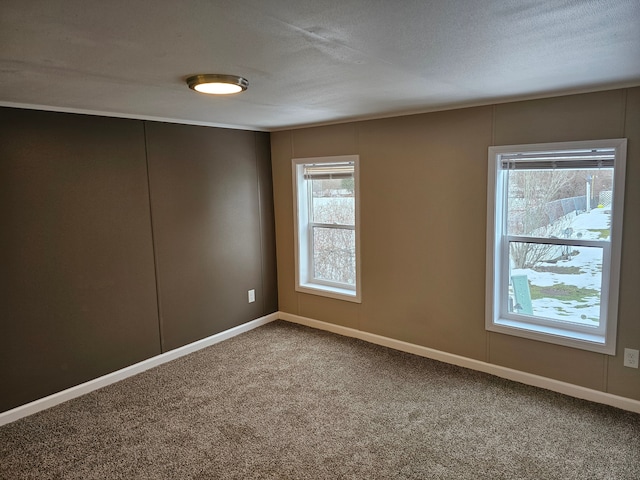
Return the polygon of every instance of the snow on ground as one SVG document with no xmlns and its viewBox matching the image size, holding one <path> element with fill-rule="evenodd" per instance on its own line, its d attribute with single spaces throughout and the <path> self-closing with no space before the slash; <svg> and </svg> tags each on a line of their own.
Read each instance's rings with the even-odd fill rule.
<svg viewBox="0 0 640 480">
<path fill-rule="evenodd" d="M 574 231 L 571 238 L 576 238 L 578 233 L 583 234 L 582 238 L 589 239 L 600 239 L 600 232 L 594 232 L 590 230 L 608 229 L 610 227 L 611 213 L 611 207 L 599 208 L 593 209 L 588 213 L 583 213 L 576 216 L 572 222 L 571 227 Z"/>
<path fill-rule="evenodd" d="M 574 247 L 570 250 L 580 252 L 569 260 L 559 260 L 554 264 L 542 263 L 540 267 L 575 267 L 579 268 L 579 273 L 574 274 L 539 271 L 531 269 L 512 269 L 512 275 L 526 274 L 531 286 L 548 287 L 561 284 L 586 289 L 601 291 L 602 272 L 602 249 L 595 247 Z M 600 298 L 599 293 L 592 296 L 585 295 L 581 300 L 561 300 L 557 298 L 548 298 L 536 299 L 532 301 L 534 315 L 560 320 L 582 323 L 594 326 L 598 324 L 600 313 Z M 603 239 L 600 231 L 609 229 L 610 223 L 610 208 L 598 208 L 573 217 L 570 226 L 573 230 L 570 238 L 579 238 L 592 240 Z"/>
</svg>

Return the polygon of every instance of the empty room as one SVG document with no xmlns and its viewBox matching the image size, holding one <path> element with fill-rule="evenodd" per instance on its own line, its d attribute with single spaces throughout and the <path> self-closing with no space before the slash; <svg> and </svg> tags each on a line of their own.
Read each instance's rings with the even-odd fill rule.
<svg viewBox="0 0 640 480">
<path fill-rule="evenodd" d="M 323 0 L 155 1 L 3 0 L 0 6 L 0 304 L 0 479 L 640 479 L 640 84 L 640 3 L 636 0 Z"/>
</svg>

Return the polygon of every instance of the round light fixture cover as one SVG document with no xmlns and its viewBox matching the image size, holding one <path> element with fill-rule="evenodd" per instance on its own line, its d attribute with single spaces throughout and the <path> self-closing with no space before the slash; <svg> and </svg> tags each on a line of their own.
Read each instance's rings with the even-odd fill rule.
<svg viewBox="0 0 640 480">
<path fill-rule="evenodd" d="M 234 75 L 218 74 L 199 74 L 187 78 L 186 82 L 191 89 L 201 93 L 220 95 L 227 95 L 241 92 L 247 89 L 249 84 L 248 80 L 242 77 Z"/>
</svg>

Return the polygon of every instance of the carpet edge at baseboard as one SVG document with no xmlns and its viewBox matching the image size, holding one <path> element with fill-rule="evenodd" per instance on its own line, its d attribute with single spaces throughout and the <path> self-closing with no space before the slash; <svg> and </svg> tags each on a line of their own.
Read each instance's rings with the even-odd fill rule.
<svg viewBox="0 0 640 480">
<path fill-rule="evenodd" d="M 640 414 L 640 401 L 525 372 L 445 352 L 351 328 L 338 325 L 284 312 L 278 311 L 187 345 L 156 356 L 114 372 L 1 413 L 0 414 L 0 426 L 7 424 L 119 381 L 178 358 L 244 333 L 276 320 L 282 320 L 358 339 L 397 350 L 486 373 L 528 385 L 542 388 L 574 397 L 611 406 Z"/>
<path fill-rule="evenodd" d="M 401 351 L 486 373 L 510 380 L 560 393 L 577 398 L 611 406 L 640 414 L 640 401 L 541 376 L 457 355 L 351 328 L 316 320 L 310 318 L 283 312 L 279 312 L 279 319 L 334 333 L 341 335 L 355 338 L 375 344 Z"/>
<path fill-rule="evenodd" d="M 279 319 L 280 312 L 275 312 L 232 328 L 189 344 L 142 361 L 116 371 L 28 403 L 0 413 L 0 426 L 8 424 L 30 415 L 34 414 L 83 395 L 138 374 L 155 367 L 223 341 Z"/>
</svg>

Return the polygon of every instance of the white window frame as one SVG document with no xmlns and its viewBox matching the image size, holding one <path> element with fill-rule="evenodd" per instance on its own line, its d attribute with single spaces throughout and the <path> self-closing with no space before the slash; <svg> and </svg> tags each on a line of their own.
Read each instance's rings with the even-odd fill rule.
<svg viewBox="0 0 640 480">
<path fill-rule="evenodd" d="M 295 251 L 295 290 L 299 292 L 323 296 L 352 302 L 361 303 L 360 242 L 359 155 L 344 155 L 342 156 L 296 158 L 292 159 Z M 351 226 L 334 224 L 317 224 L 310 221 L 308 191 L 304 177 L 304 165 L 350 163 L 354 165 L 354 191 L 355 225 Z M 355 285 L 324 280 L 313 277 L 312 232 L 314 227 L 349 229 L 355 231 L 355 249 L 356 274 Z"/>
<path fill-rule="evenodd" d="M 604 140 L 503 146 L 493 146 L 489 148 L 488 164 L 487 223 L 486 285 L 486 301 L 485 324 L 487 330 L 611 355 L 615 355 L 617 326 L 619 278 L 620 269 L 627 139 L 608 139 Z M 541 242 L 540 238 L 506 234 L 506 192 L 503 163 L 505 157 L 517 162 L 517 155 L 545 154 L 549 152 L 589 150 L 614 149 L 614 178 L 610 242 L 563 239 L 545 239 Z M 508 302 L 509 262 L 509 241 L 515 241 L 581 246 L 596 246 L 603 249 L 600 327 L 582 327 L 575 324 L 559 322 L 546 322 L 540 318 L 508 311 Z"/>
</svg>

